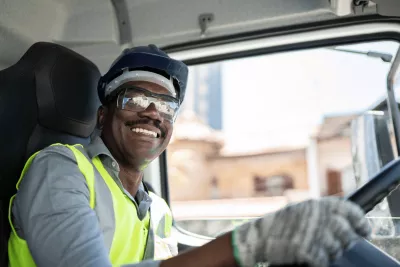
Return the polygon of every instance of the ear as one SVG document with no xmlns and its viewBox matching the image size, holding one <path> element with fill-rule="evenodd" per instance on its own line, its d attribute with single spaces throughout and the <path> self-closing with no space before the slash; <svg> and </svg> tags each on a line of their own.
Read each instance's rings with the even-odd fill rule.
<svg viewBox="0 0 400 267">
<path fill-rule="evenodd" d="M 106 116 L 108 112 L 108 108 L 105 106 L 100 106 L 97 113 L 97 124 L 99 129 L 101 130 L 103 127 L 105 122 Z"/>
</svg>

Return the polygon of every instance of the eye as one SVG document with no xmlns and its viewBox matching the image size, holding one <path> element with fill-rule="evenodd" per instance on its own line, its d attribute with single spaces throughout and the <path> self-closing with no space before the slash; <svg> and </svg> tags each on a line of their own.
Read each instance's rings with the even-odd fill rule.
<svg viewBox="0 0 400 267">
<path fill-rule="evenodd" d="M 160 112 L 165 112 L 166 110 L 165 103 L 160 102 L 162 103 L 158 103 L 157 102 L 156 107 Z"/>
<path fill-rule="evenodd" d="M 133 98 L 133 102 L 134 104 L 139 106 L 142 107 L 147 107 L 149 103 L 147 102 L 149 102 L 147 98 L 148 97 L 135 97 L 137 98 Z"/>
<path fill-rule="evenodd" d="M 166 113 L 170 115 L 172 114 L 172 111 L 170 107 L 168 106 L 166 109 Z"/>
</svg>

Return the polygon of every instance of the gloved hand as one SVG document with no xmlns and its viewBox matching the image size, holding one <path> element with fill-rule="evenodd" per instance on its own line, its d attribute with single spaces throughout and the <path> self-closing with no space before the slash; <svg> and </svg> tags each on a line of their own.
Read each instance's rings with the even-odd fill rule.
<svg viewBox="0 0 400 267">
<path fill-rule="evenodd" d="M 369 236 L 370 228 L 361 208 L 354 204 L 335 197 L 329 197 L 318 200 L 311 200 L 288 206 L 274 213 L 242 225 L 235 229 L 232 233 L 232 241 L 236 261 L 242 267 L 253 267 L 258 263 L 266 262 L 273 265 L 294 264 L 306 264 L 311 267 L 325 267 L 332 261 L 341 256 L 344 250 L 352 243 L 362 237 Z"/>
</svg>

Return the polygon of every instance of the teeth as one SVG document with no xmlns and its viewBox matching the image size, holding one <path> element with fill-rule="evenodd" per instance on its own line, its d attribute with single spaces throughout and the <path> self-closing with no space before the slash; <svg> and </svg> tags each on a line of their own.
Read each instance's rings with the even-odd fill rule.
<svg viewBox="0 0 400 267">
<path fill-rule="evenodd" d="M 155 133 L 155 132 L 140 128 L 132 128 L 131 131 L 138 133 L 140 133 L 151 136 L 156 137 L 157 137 L 157 133 Z"/>
</svg>

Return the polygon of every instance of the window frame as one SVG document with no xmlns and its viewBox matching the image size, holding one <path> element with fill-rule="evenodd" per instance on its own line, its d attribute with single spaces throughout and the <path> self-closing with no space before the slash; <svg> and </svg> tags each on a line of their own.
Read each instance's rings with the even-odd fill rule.
<svg viewBox="0 0 400 267">
<path fill-rule="evenodd" d="M 205 42 L 202 44 L 186 44 L 180 47 L 168 47 L 164 48 L 172 58 L 183 60 L 189 66 L 210 63 L 227 60 L 264 55 L 281 52 L 286 52 L 331 46 L 344 45 L 363 42 L 384 41 L 395 41 L 400 43 L 400 18 L 384 18 L 380 17 L 371 19 L 363 18 L 360 20 L 350 20 L 342 22 L 317 26 L 313 29 L 310 25 L 303 25 L 291 31 L 274 32 L 262 38 L 255 38 L 237 42 L 231 41 L 215 45 L 211 45 Z M 162 196 L 170 205 L 170 199 L 168 179 L 168 166 L 167 151 L 164 151 L 159 158 L 160 180 Z M 205 241 L 213 238 L 200 236 L 180 228 L 174 222 L 174 230 L 182 235 L 189 236 L 197 241 L 192 243 L 195 247 L 198 240 Z M 185 247 L 192 247 L 191 243 L 185 242 Z M 399 136 L 396 136 L 397 143 L 400 139 Z M 399 110 L 394 111 L 400 116 Z M 391 119 L 393 123 L 393 117 Z"/>
</svg>

